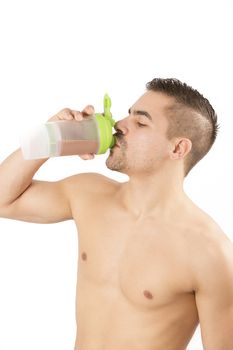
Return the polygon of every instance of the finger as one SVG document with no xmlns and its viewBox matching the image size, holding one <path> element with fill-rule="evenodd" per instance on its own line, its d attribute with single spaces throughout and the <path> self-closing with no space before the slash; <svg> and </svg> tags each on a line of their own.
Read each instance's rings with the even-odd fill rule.
<svg viewBox="0 0 233 350">
<path fill-rule="evenodd" d="M 83 116 L 81 112 L 79 111 L 72 111 L 73 115 L 75 120 L 80 121 L 83 119 Z"/>
<path fill-rule="evenodd" d="M 89 160 L 89 158 L 90 160 L 89 155 L 81 155 L 80 157 L 84 160 Z"/>
<path fill-rule="evenodd" d="M 82 113 L 85 115 L 93 115 L 95 111 L 93 106 L 92 105 L 88 105 L 83 109 Z"/>
<path fill-rule="evenodd" d="M 94 155 L 92 154 L 83 154 L 85 155 L 80 155 L 80 157 L 84 160 L 90 160 L 94 158 Z"/>
<path fill-rule="evenodd" d="M 72 114 L 72 111 L 68 108 L 64 108 L 66 109 L 61 110 L 57 115 L 59 119 L 64 120 L 72 120 L 74 118 Z"/>
</svg>

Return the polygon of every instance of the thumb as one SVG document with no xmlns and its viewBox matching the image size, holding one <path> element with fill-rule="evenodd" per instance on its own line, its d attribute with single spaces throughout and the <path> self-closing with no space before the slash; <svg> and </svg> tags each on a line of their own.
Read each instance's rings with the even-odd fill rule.
<svg viewBox="0 0 233 350">
<path fill-rule="evenodd" d="M 88 105 L 83 109 L 82 113 L 85 115 L 91 115 L 95 113 L 94 107 L 92 105 Z"/>
<path fill-rule="evenodd" d="M 90 160 L 94 158 L 94 154 L 86 154 L 78 156 L 84 160 Z"/>
</svg>

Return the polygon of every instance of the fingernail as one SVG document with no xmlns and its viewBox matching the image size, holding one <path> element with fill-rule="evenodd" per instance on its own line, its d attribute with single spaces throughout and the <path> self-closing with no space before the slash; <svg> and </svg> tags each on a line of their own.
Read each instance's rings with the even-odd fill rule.
<svg viewBox="0 0 233 350">
<path fill-rule="evenodd" d="M 91 113 L 93 113 L 94 109 L 95 108 L 91 105 L 88 106 L 88 111 Z"/>
<path fill-rule="evenodd" d="M 79 121 L 83 119 L 82 115 L 80 112 L 76 113 L 75 118 L 75 119 Z"/>
</svg>

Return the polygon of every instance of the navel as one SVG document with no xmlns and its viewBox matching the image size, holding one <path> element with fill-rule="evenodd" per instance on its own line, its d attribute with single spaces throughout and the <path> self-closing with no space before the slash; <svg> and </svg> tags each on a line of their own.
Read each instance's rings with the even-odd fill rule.
<svg viewBox="0 0 233 350">
<path fill-rule="evenodd" d="M 153 299 L 153 295 L 151 294 L 152 293 L 147 290 L 146 289 L 143 293 L 145 297 L 149 299 Z"/>
<path fill-rule="evenodd" d="M 82 252 L 81 256 L 82 260 L 86 261 L 87 260 L 87 256 L 86 252 Z"/>
</svg>

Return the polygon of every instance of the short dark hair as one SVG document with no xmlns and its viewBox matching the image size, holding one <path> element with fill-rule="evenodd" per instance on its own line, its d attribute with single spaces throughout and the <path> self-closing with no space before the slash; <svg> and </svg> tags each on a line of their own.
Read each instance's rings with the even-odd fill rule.
<svg viewBox="0 0 233 350">
<path fill-rule="evenodd" d="M 166 135 L 169 141 L 170 140 L 175 137 L 185 137 L 191 140 L 192 144 L 192 148 L 184 162 L 184 175 L 185 177 L 196 164 L 200 160 L 206 155 L 212 146 L 215 140 L 220 127 L 217 122 L 217 116 L 209 101 L 201 94 L 190 86 L 174 78 L 168 78 L 164 79 L 160 78 L 156 78 L 146 84 L 147 91 L 151 91 L 160 92 L 166 95 L 174 98 L 174 102 L 166 108 L 165 113 L 169 124 Z"/>
</svg>

